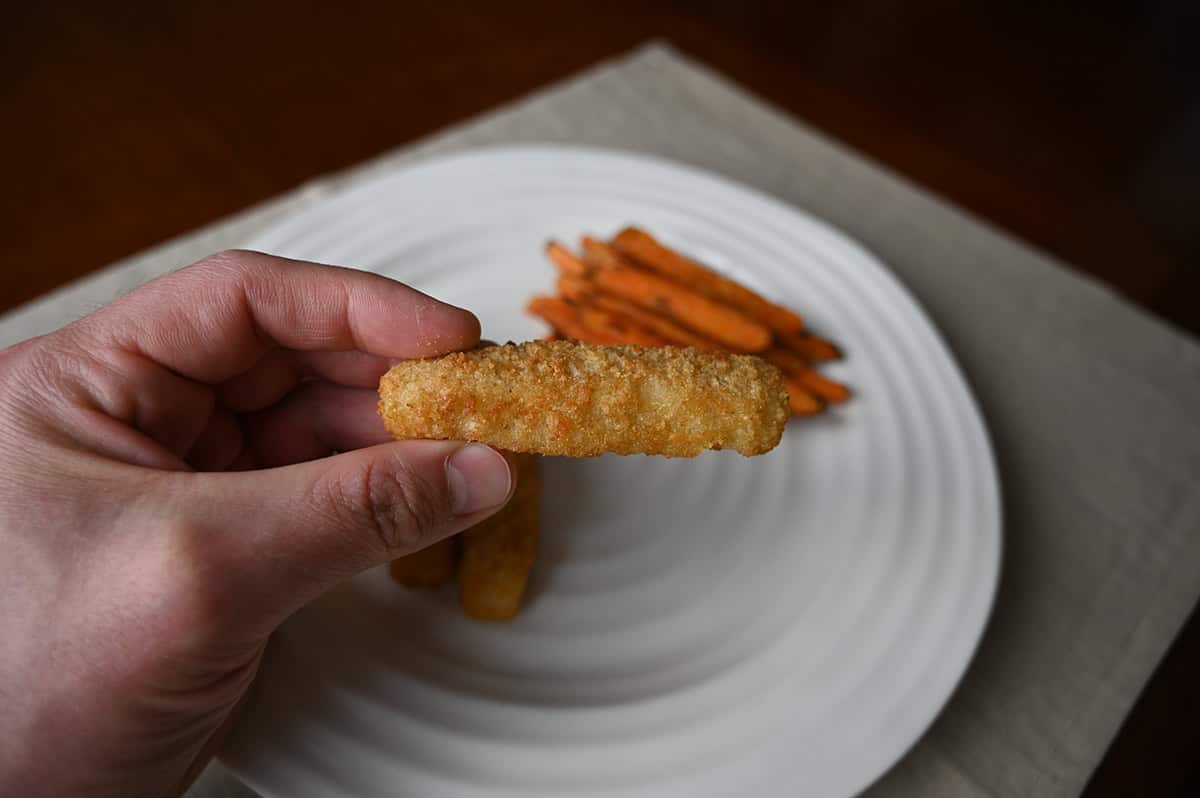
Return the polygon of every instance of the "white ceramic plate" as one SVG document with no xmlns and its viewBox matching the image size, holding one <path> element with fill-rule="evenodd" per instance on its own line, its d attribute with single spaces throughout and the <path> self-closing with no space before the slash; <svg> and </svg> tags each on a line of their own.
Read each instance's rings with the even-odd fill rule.
<svg viewBox="0 0 1200 798">
<path fill-rule="evenodd" d="M 525 340 L 544 331 L 521 311 L 528 296 L 553 285 L 540 249 L 549 236 L 573 242 L 583 231 L 607 236 L 631 221 L 792 308 L 843 345 L 849 357 L 827 371 L 855 388 L 855 400 L 813 420 L 793 421 L 776 451 L 752 460 L 727 451 L 684 460 L 639 457 L 544 461 L 543 547 L 526 609 L 513 625 L 486 625 L 461 617 L 453 592 L 405 593 L 377 569 L 339 588 L 290 620 L 275 638 L 227 762 L 253 789 L 280 798 L 347 796 L 851 796 L 877 778 L 920 737 L 958 683 L 981 636 L 996 586 L 1000 554 L 998 487 L 992 454 L 975 404 L 946 347 L 913 299 L 872 255 L 831 228 L 767 196 L 690 168 L 646 157 L 577 148 L 519 147 L 484 150 L 423 163 L 343 193 L 284 222 L 254 243 L 268 252 L 374 270 L 476 311 L 488 338 Z"/>
</svg>

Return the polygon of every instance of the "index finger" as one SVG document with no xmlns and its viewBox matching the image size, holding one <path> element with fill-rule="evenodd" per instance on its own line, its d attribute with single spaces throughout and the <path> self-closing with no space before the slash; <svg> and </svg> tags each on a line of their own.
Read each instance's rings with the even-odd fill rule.
<svg viewBox="0 0 1200 798">
<path fill-rule="evenodd" d="M 222 382 L 251 368 L 265 352 L 277 347 L 299 350 L 359 351 L 388 358 L 428 357 L 473 347 L 479 338 L 479 320 L 470 312 L 442 302 L 389 278 L 361 271 L 294 260 L 248 251 L 223 252 L 145 285 L 79 322 L 122 348 L 145 355 L 179 374 L 207 383 Z"/>
</svg>

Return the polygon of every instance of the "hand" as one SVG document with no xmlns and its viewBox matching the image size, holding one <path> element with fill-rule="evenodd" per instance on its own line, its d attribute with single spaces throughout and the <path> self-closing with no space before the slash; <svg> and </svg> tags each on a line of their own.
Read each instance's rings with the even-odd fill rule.
<svg viewBox="0 0 1200 798">
<path fill-rule="evenodd" d="M 342 579 L 463 530 L 495 511 L 511 494 L 513 477 L 505 457 L 483 445 L 424 441 L 390 442 L 375 411 L 377 381 L 392 359 L 430 356 L 475 346 L 480 328 L 474 316 L 383 277 L 247 252 L 230 251 L 157 280 L 66 328 L 0 353 L 0 796 L 164 796 L 181 794 L 216 750 L 257 668 L 267 637 L 292 612 Z"/>
</svg>

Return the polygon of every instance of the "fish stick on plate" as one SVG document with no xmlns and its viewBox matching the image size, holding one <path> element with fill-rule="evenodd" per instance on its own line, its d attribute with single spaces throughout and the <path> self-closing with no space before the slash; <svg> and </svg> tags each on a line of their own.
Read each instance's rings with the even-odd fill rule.
<svg viewBox="0 0 1200 798">
<path fill-rule="evenodd" d="M 398 582 L 408 588 L 437 588 L 451 581 L 454 575 L 456 560 L 456 541 L 452 538 L 446 538 L 425 548 L 392 561 L 389 569 L 392 577 Z"/>
<path fill-rule="evenodd" d="M 607 453 L 691 457 L 709 449 L 733 449 L 748 457 L 768 452 L 779 443 L 789 414 L 787 390 L 780 369 L 757 357 L 683 347 L 604 346 L 570 341 L 531 341 L 449 354 L 438 358 L 406 361 L 395 366 L 381 379 L 379 411 L 388 430 L 398 439 L 474 440 L 516 452 L 585 457 Z"/>
<path fill-rule="evenodd" d="M 461 534 L 462 555 L 458 563 L 459 601 L 464 612 L 472 618 L 491 621 L 507 621 L 515 617 L 520 610 L 528 581 L 538 552 L 540 483 L 536 455 L 514 454 L 518 477 L 515 492 L 509 503 L 495 514 Z"/>
</svg>

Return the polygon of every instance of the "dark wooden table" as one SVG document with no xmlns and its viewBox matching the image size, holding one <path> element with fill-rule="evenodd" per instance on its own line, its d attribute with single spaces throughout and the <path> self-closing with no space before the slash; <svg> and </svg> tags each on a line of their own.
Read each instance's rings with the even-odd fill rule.
<svg viewBox="0 0 1200 798">
<path fill-rule="evenodd" d="M 1106 282 L 1135 301 L 1193 333 L 1200 333 L 1200 19 L 1200 4 L 1188 0 L 1087 4 L 964 3 L 947 0 L 759 4 L 722 0 L 649 4 L 627 0 L 572 5 L 550 2 L 333 3 L 296 0 L 214 10 L 211 5 L 161 2 L 8 4 L 0 13 L 0 150 L 6 187 L 0 199 L 0 242 L 6 259 L 0 311 L 148 246 L 474 114 L 655 37 L 664 37 L 788 111 Z M 1200 623 L 1194 615 L 1126 723 L 1086 792 L 1089 797 L 1200 795 Z"/>
</svg>

